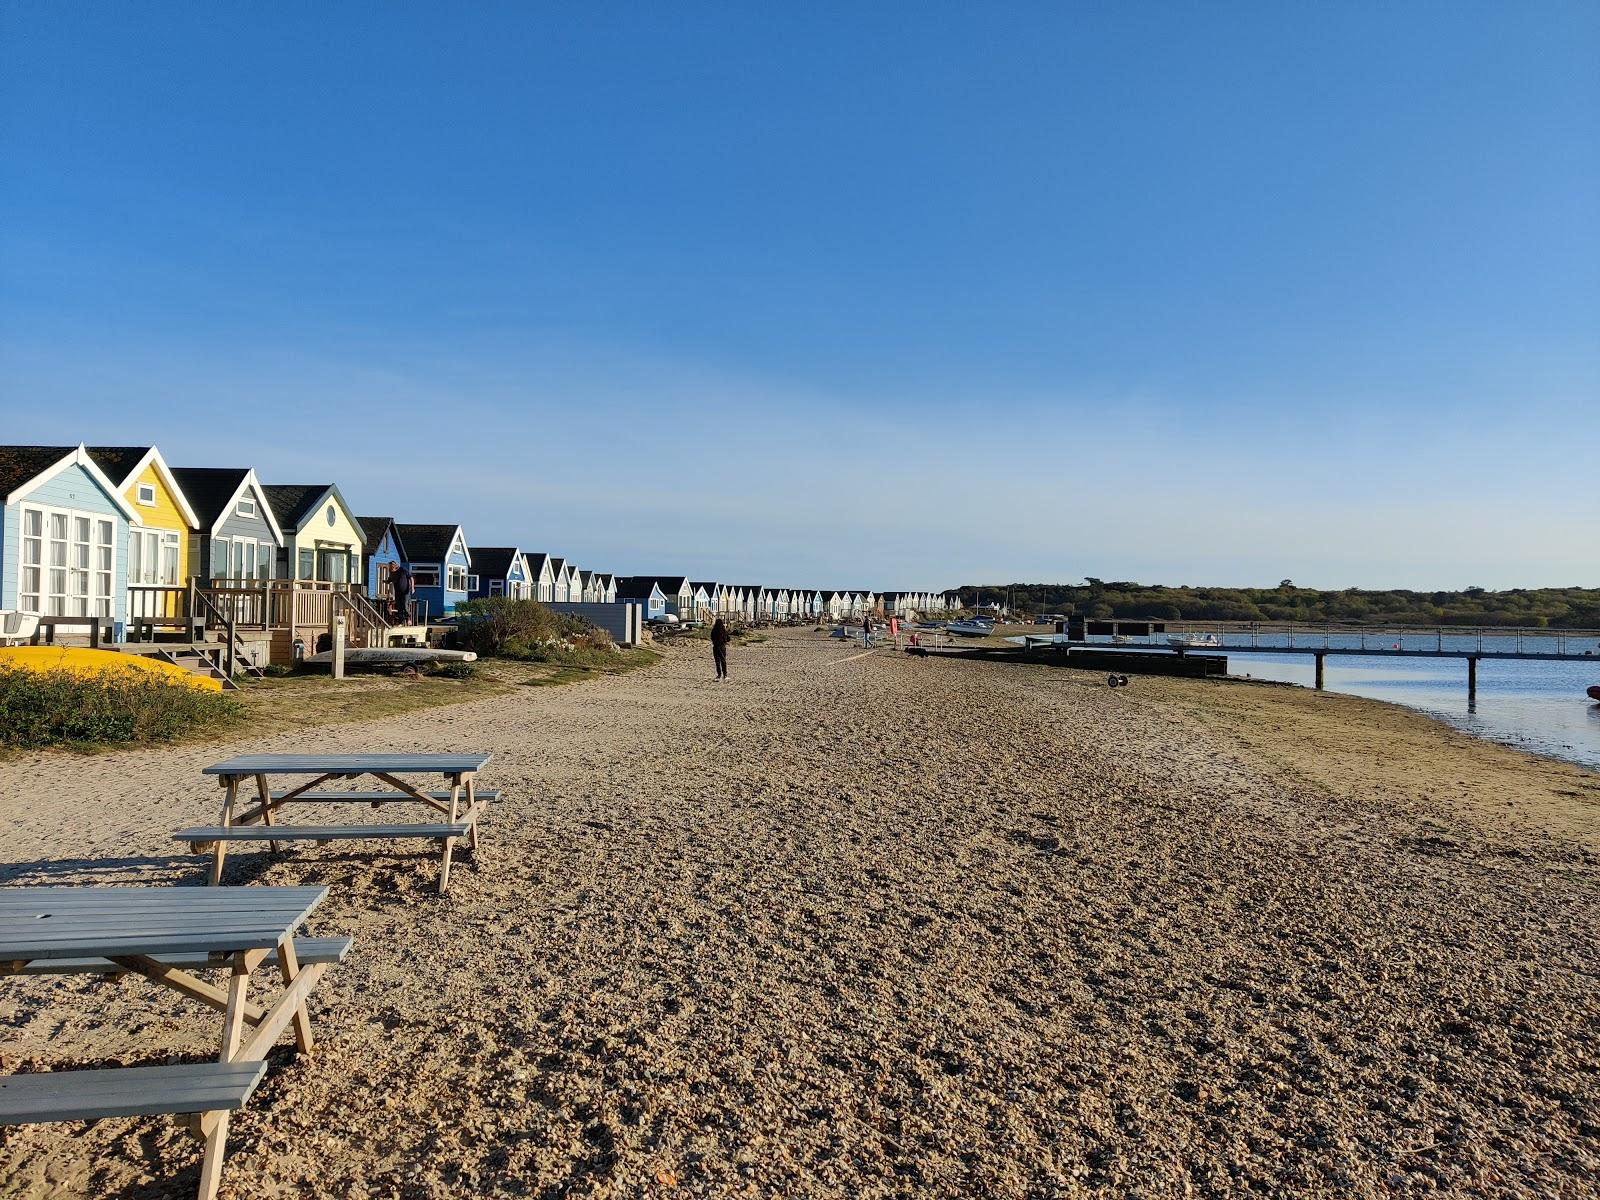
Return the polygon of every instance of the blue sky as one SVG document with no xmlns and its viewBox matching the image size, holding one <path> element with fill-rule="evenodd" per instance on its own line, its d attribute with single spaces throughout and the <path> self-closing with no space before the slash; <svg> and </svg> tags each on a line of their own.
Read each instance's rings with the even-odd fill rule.
<svg viewBox="0 0 1600 1200">
<path fill-rule="evenodd" d="M 1095 576 L 1169 582 L 1345 586 L 1600 585 L 1593 489 L 1600 414 L 1600 7 L 1592 3 L 1257 5 L 106 5 L 22 3 L 0 6 L 0 410 L 5 442 L 156 441 L 176 464 L 253 464 L 268 481 L 336 480 L 359 508 L 419 521 L 461 520 L 480 544 L 518 543 L 607 569 L 890 588 Z"/>
</svg>

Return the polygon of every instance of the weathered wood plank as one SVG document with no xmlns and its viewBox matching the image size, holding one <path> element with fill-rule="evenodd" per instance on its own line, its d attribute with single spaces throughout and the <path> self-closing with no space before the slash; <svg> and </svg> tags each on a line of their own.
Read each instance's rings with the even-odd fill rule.
<svg viewBox="0 0 1600 1200">
<path fill-rule="evenodd" d="M 492 758 L 492 754 L 472 753 L 384 754 L 264 755 L 244 756 L 203 768 L 203 773 L 217 775 L 296 774 L 316 773 L 357 774 L 385 771 L 396 773 L 434 773 L 452 775 L 480 771 Z"/>
<path fill-rule="evenodd" d="M 0 1077 L 0 1124 L 10 1125 L 116 1117 L 232 1110 L 242 1107 L 264 1076 L 268 1064 L 261 1060 L 52 1072 Z"/>
</svg>

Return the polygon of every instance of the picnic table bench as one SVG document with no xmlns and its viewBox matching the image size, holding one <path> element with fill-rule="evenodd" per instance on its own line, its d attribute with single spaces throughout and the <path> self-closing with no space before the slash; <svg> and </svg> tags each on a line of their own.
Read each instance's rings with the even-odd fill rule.
<svg viewBox="0 0 1600 1200">
<path fill-rule="evenodd" d="M 204 1143 L 198 1193 L 201 1200 L 214 1200 L 220 1180 L 230 1113 L 242 1107 L 266 1074 L 266 1053 L 292 1023 L 298 1052 L 310 1053 L 314 1043 L 305 999 L 331 963 L 341 961 L 351 947 L 349 938 L 294 937 L 294 932 L 327 894 L 318 887 L 226 888 L 78 887 L 0 887 L 0 975 L 78 974 L 137 974 L 224 1013 L 219 1056 L 210 1062 L 0 1075 L 0 1126 L 162 1114 L 189 1115 L 189 1130 Z M 284 987 L 268 1008 L 249 1002 L 251 972 L 268 963 L 275 965 Z M 228 982 L 222 987 L 192 972 L 226 969 Z"/>
<path fill-rule="evenodd" d="M 499 798 L 499 792 L 477 790 L 477 775 L 493 756 L 486 754 L 398 754 L 270 755 L 243 756 L 205 768 L 203 773 L 216 776 L 225 791 L 220 824 L 179 830 L 173 838 L 190 843 L 191 853 L 213 853 L 209 882 L 219 885 L 229 843 L 266 841 L 274 852 L 279 842 L 384 839 L 426 839 L 441 844 L 440 895 L 447 889 L 456 841 L 464 838 L 475 853 L 478 846 L 478 821 L 487 804 Z M 297 803 L 366 803 L 375 810 L 398 804 L 420 804 L 447 820 L 422 823 L 314 824 L 279 824 L 276 818 L 285 806 Z M 388 785 L 386 790 L 330 790 L 322 786 L 330 781 L 355 779 L 369 775 Z M 402 779 L 401 775 L 440 775 L 448 785 L 448 790 L 424 790 Z M 289 789 L 272 790 L 271 776 L 312 775 L 311 781 Z M 253 779 L 255 795 L 250 807 L 240 810 L 240 792 Z"/>
</svg>

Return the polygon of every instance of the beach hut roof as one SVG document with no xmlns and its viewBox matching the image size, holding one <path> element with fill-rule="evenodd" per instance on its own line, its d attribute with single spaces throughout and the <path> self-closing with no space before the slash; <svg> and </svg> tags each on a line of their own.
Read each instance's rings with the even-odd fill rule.
<svg viewBox="0 0 1600 1200">
<path fill-rule="evenodd" d="M 359 516 L 354 518 L 364 533 L 363 548 L 365 556 L 369 558 L 377 553 L 386 535 L 392 530 L 397 554 L 402 559 L 406 558 L 405 548 L 396 525 L 392 517 L 380 516 Z"/>
<path fill-rule="evenodd" d="M 350 509 L 335 484 L 319 484 L 265 485 L 263 490 L 281 526 L 297 528 L 304 522 L 313 510 L 320 507 L 325 498 L 334 497 L 357 527 L 357 531 L 365 542 L 365 531 L 350 513 Z"/>
<path fill-rule="evenodd" d="M 143 517 L 123 497 L 117 485 L 95 461 L 84 445 L 63 447 L 17 446 L 0 447 L 0 501 L 11 503 L 20 498 L 18 493 L 30 484 L 69 469 L 74 465 L 82 466 L 94 479 L 120 511 L 134 524 L 143 524 Z"/>
<path fill-rule="evenodd" d="M 154 466 L 157 474 L 167 487 L 176 506 L 190 528 L 199 529 L 200 522 L 177 480 L 157 448 L 153 446 L 121 446 L 117 447 L 88 447 L 87 451 L 90 457 L 121 490 L 125 491 L 132 480 L 149 466 Z"/>
<path fill-rule="evenodd" d="M 471 547 L 469 553 L 476 573 L 485 578 L 504 578 L 509 574 L 514 558 L 520 553 L 516 547 Z"/>
<path fill-rule="evenodd" d="M 410 561 L 430 562 L 435 561 L 443 562 L 448 556 L 452 544 L 462 532 L 461 526 L 445 524 L 397 524 L 396 527 L 410 552 Z M 471 562 L 471 553 L 469 549 L 468 558 Z M 464 536 L 460 539 L 465 547 Z"/>
<path fill-rule="evenodd" d="M 531 579 L 536 581 L 542 573 L 546 565 L 551 561 L 548 554 L 540 552 L 524 552 L 524 557 L 528 565 Z"/>
<path fill-rule="evenodd" d="M 618 576 L 616 580 L 618 596 L 629 598 L 648 598 L 654 589 L 665 592 L 665 588 L 660 588 L 660 581 L 657 577 L 639 576 Z"/>
<path fill-rule="evenodd" d="M 260 512 L 281 545 L 283 538 L 282 532 L 269 500 L 251 468 L 191 468 L 172 468 L 172 473 L 204 529 L 213 529 L 232 509 L 247 487 L 257 491 L 262 501 Z"/>
</svg>

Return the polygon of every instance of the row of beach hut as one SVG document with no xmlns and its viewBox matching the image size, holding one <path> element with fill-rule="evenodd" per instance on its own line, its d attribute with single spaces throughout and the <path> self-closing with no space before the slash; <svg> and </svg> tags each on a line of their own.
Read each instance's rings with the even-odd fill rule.
<svg viewBox="0 0 1600 1200">
<path fill-rule="evenodd" d="M 683 623 L 730 616 L 751 622 L 935 613 L 954 607 L 954 593 L 791 588 L 701 581 L 672 576 L 624 576 L 582 567 L 570 559 L 517 546 L 473 546 L 460 523 L 417 523 L 357 513 L 334 483 L 264 484 L 250 467 L 171 467 L 155 446 L 0 446 L 0 608 L 64 623 L 81 617 L 118 644 L 175 636 L 247 641 L 250 662 L 282 661 L 343 616 L 357 644 L 384 644 L 397 627 L 421 627 L 447 620 L 469 598 L 503 596 L 563 605 L 636 604 L 646 621 L 675 617 Z M 414 583 L 412 610 L 402 615 L 388 606 L 390 574 L 404 563 Z"/>
</svg>

